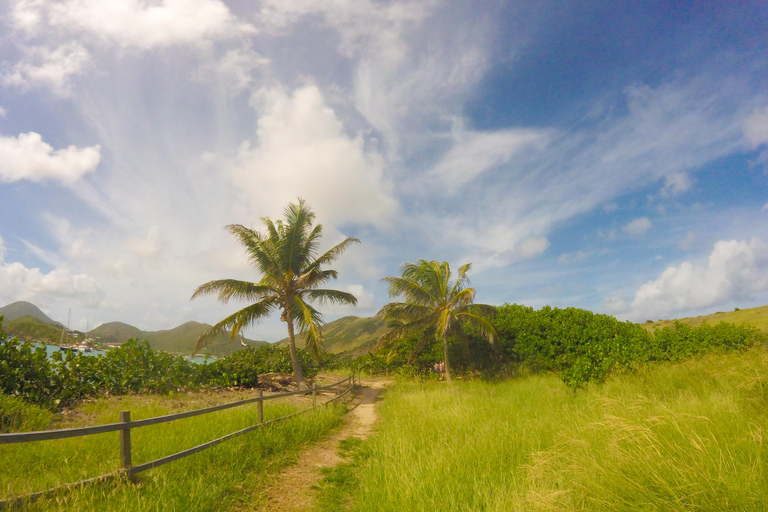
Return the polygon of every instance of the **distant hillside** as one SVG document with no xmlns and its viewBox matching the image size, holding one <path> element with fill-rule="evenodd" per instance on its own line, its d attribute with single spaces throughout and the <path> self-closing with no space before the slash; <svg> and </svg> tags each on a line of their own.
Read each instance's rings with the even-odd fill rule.
<svg viewBox="0 0 768 512">
<path fill-rule="evenodd" d="M 325 347 L 328 352 L 353 356 L 365 354 L 375 346 L 379 337 L 387 331 L 384 323 L 380 320 L 373 318 L 364 318 L 353 316 L 347 316 L 323 325 L 322 330 L 325 340 Z M 297 347 L 303 348 L 305 344 L 302 336 L 297 336 Z M 287 346 L 287 338 L 278 342 L 278 346 Z"/>
<path fill-rule="evenodd" d="M 47 343 L 54 344 L 60 343 L 62 335 L 63 328 L 57 324 L 47 323 L 37 318 L 30 315 L 25 315 L 5 322 L 2 329 L 8 334 L 21 340 L 34 341 L 43 341 Z M 69 342 L 81 338 L 77 335 L 69 334 Z"/>
<path fill-rule="evenodd" d="M 101 341 L 107 343 L 119 343 L 132 338 L 141 338 L 145 333 L 136 327 L 120 322 L 108 322 L 92 330 L 90 334 Z"/>
<path fill-rule="evenodd" d="M 120 343 L 132 338 L 147 340 L 154 349 L 174 353 L 191 354 L 199 336 L 212 326 L 196 322 L 188 322 L 173 329 L 161 331 L 143 331 L 133 326 L 120 322 L 108 322 L 90 331 L 89 337 L 101 342 Z M 61 339 L 63 325 L 52 320 L 33 304 L 26 302 L 17 302 L 0 308 L 0 315 L 5 317 L 3 330 L 13 336 L 25 340 L 58 344 Z M 233 340 L 227 335 L 222 335 L 211 340 L 201 353 L 220 357 L 229 355 L 242 348 L 240 339 Z M 68 336 L 68 343 L 81 342 L 85 337 L 84 333 L 72 331 Z M 246 339 L 243 341 L 249 346 L 258 347 L 268 342 Z"/>
<path fill-rule="evenodd" d="M 25 316 L 30 316 L 42 321 L 42 322 L 55 325 L 61 328 L 65 327 L 61 324 L 53 320 L 46 315 L 35 305 L 24 301 L 19 301 L 0 308 L 0 315 L 5 317 L 6 322 L 18 319 Z"/>
<path fill-rule="evenodd" d="M 728 312 L 718 312 L 713 314 L 679 319 L 676 321 L 693 326 L 698 326 L 706 322 L 710 325 L 723 322 L 733 323 L 739 325 L 744 324 L 754 326 L 768 333 L 768 306 L 755 307 L 757 308 L 744 309 Z M 654 322 L 647 322 L 640 325 L 650 331 L 668 326 L 672 326 L 676 320 L 662 320 Z"/>
<path fill-rule="evenodd" d="M 123 342 L 132 338 L 147 340 L 153 349 L 169 352 L 191 354 L 195 344 L 200 335 L 211 327 L 210 325 L 196 322 L 188 322 L 171 330 L 151 331 L 143 331 L 131 325 L 119 322 L 111 322 L 102 325 L 91 331 L 91 335 L 103 342 Z M 227 335 L 222 335 L 208 342 L 208 347 L 204 348 L 200 353 L 222 357 L 229 355 L 242 348 L 239 339 L 233 340 Z M 245 344 L 255 347 L 268 343 L 263 341 L 245 339 Z"/>
</svg>

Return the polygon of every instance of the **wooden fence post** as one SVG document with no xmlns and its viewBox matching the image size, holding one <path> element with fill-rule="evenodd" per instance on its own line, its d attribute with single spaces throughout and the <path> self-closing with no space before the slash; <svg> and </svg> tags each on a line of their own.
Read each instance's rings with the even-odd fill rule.
<svg viewBox="0 0 768 512">
<path fill-rule="evenodd" d="M 312 388 L 312 401 L 313 407 L 316 407 L 316 399 L 317 395 L 316 384 L 313 383 Z"/>
<path fill-rule="evenodd" d="M 258 421 L 260 424 L 264 422 L 263 404 L 263 400 L 259 400 L 257 403 L 258 419 Z M 258 396 L 259 398 L 263 398 L 263 390 L 259 389 L 258 392 Z"/>
<path fill-rule="evenodd" d="M 131 455 L 131 440 L 130 427 L 119 430 L 121 460 L 122 468 L 129 472 L 132 466 Z M 130 423 L 130 411 L 126 410 L 127 411 L 120 411 L 119 416 L 119 421 L 125 423 Z"/>
</svg>

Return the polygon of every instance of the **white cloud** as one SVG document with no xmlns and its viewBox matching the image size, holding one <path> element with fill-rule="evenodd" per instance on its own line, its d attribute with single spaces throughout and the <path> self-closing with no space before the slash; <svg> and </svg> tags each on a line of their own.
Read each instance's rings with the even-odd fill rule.
<svg viewBox="0 0 768 512">
<path fill-rule="evenodd" d="M 242 192 L 242 199 L 251 209 L 252 213 L 276 215 L 288 202 L 295 201 L 297 196 L 305 197 L 325 222 L 338 223 L 372 224 L 381 227 L 388 225 L 399 207 L 392 195 L 392 184 L 385 178 L 383 158 L 376 151 L 366 149 L 362 136 L 348 136 L 333 109 L 327 106 L 317 86 L 305 86 L 288 95 L 280 89 L 263 90 L 255 99 L 261 113 L 258 123 L 256 146 L 244 143 L 239 152 L 237 165 L 232 176 L 234 183 Z"/>
<path fill-rule="evenodd" d="M 37 268 L 28 268 L 17 262 L 4 262 L 5 253 L 3 244 L 0 238 L 0 303 L 6 304 L 18 300 L 34 301 L 39 299 L 44 300 L 51 297 L 77 300 L 82 304 L 92 307 L 98 306 L 105 300 L 105 295 L 99 283 L 92 277 L 84 273 L 74 273 L 65 267 L 57 267 L 47 273 L 43 273 Z"/>
<path fill-rule="evenodd" d="M 744 135 L 750 144 L 755 148 L 763 144 L 768 143 L 768 107 L 755 109 L 748 117 L 744 119 L 742 127 Z"/>
<path fill-rule="evenodd" d="M 153 3 L 140 0 L 69 0 L 61 2 L 23 2 L 14 10 L 14 21 L 17 27 L 39 33 L 42 20 L 46 20 L 51 28 L 93 35 L 99 40 L 127 47 L 147 49 L 178 44 L 199 44 L 208 40 L 228 38 L 241 34 L 254 32 L 254 28 L 247 24 L 239 22 L 224 3 L 218 0 L 161 0 Z"/>
<path fill-rule="evenodd" d="M 719 241 L 715 245 L 706 265 L 698 265 L 685 261 L 676 267 L 670 266 L 656 279 L 643 284 L 636 292 L 632 304 L 614 312 L 623 312 L 625 317 L 636 320 L 672 315 L 676 313 L 695 310 L 720 305 L 732 300 L 747 300 L 751 295 L 768 290 L 768 245 L 758 238 L 753 237 L 749 242 L 742 240 Z"/>
<path fill-rule="evenodd" d="M 635 236 L 642 236 L 646 234 L 648 230 L 652 228 L 653 225 L 650 220 L 646 217 L 642 217 L 633 220 L 621 228 L 622 230 L 630 235 Z"/>
<path fill-rule="evenodd" d="M 0 107 L 0 118 L 6 118 L 7 116 L 7 110 L 1 106 Z"/>
<path fill-rule="evenodd" d="M 678 196 L 687 191 L 691 188 L 693 181 L 687 172 L 677 172 L 664 176 L 664 183 L 660 191 L 661 197 L 673 197 Z"/>
<path fill-rule="evenodd" d="M 0 136 L 0 182 L 11 182 L 25 179 L 37 182 L 49 179 L 60 181 L 66 184 L 72 184 L 86 174 L 95 170 L 101 158 L 99 145 L 82 148 L 71 145 L 64 149 L 55 150 L 48 144 L 43 141 L 41 135 L 33 131 L 16 137 L 6 137 Z"/>
<path fill-rule="evenodd" d="M 46 0 L 18 0 L 12 8 L 10 19 L 12 20 L 13 26 L 20 30 L 33 34 L 37 32 L 43 20 L 43 11 Z"/>
<path fill-rule="evenodd" d="M 26 59 L 19 62 L 4 71 L 2 78 L 4 84 L 19 87 L 24 90 L 36 87 L 48 87 L 60 96 L 68 96 L 71 91 L 71 78 L 84 70 L 91 61 L 91 57 L 88 51 L 80 44 L 76 42 L 70 42 L 53 49 L 43 46 L 26 49 Z"/>
<path fill-rule="evenodd" d="M 249 47 L 242 47 L 229 50 L 220 58 L 215 61 L 210 63 L 203 69 L 197 73 L 198 78 L 203 79 L 213 77 L 223 83 L 227 83 L 234 94 L 250 87 L 254 82 L 254 72 L 259 69 L 263 68 L 269 64 L 271 61 Z"/>
</svg>

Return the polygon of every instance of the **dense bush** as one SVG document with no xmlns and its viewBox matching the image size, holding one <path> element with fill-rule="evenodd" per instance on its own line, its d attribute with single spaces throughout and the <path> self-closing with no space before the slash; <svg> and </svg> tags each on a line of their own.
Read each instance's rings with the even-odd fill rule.
<svg viewBox="0 0 768 512">
<path fill-rule="evenodd" d="M 619 321 L 612 317 L 574 308 L 561 309 L 546 307 L 536 311 L 528 307 L 507 304 L 498 308 L 494 323 L 501 335 L 506 355 L 511 360 L 526 366 L 535 372 L 546 371 L 557 372 L 566 385 L 574 389 L 590 382 L 602 382 L 612 371 L 635 368 L 636 364 L 657 361 L 676 361 L 711 352 L 741 349 L 766 341 L 766 335 L 756 328 L 723 323 L 693 327 L 677 322 L 669 327 L 650 333 L 637 324 Z"/>
<path fill-rule="evenodd" d="M 639 364 L 662 361 L 677 361 L 708 353 L 743 349 L 766 341 L 766 335 L 756 328 L 723 323 L 693 327 L 677 322 L 672 326 L 650 333 L 639 325 L 620 321 L 613 317 L 575 308 L 562 309 L 546 307 L 539 310 L 515 304 L 499 306 L 492 322 L 498 331 L 503 349 L 503 355 L 496 354 L 483 336 L 469 328 L 466 339 L 449 338 L 449 356 L 452 369 L 467 376 L 479 376 L 485 378 L 503 377 L 514 371 L 543 372 L 556 372 L 569 388 L 579 388 L 590 382 L 602 382 L 613 372 L 634 370 Z M 434 363 L 443 359 L 442 347 L 433 341 L 423 340 L 420 334 L 403 339 L 399 344 L 355 359 L 349 363 L 352 368 L 366 370 L 388 369 L 394 372 L 411 375 L 428 375 Z M 412 360 L 410 356 L 415 349 L 417 357 Z"/>
<path fill-rule="evenodd" d="M 35 347 L 27 342 L 21 342 L 5 334 L 2 329 L 2 323 L 3 317 L 0 317 L 0 393 L 23 396 L 29 402 L 46 405 L 51 402 L 51 391 L 56 385 L 56 376 L 50 363 L 47 359 L 45 348 Z"/>
<path fill-rule="evenodd" d="M 252 387 L 258 385 L 258 374 L 274 372 L 292 373 L 292 368 L 289 350 L 268 345 L 253 349 L 242 350 L 208 365 L 197 365 L 180 356 L 152 350 L 146 341 L 128 340 L 118 348 L 108 350 L 104 355 L 94 356 L 73 352 L 56 352 L 48 360 L 45 348 L 11 338 L 2 332 L 2 317 L 0 317 L 0 393 L 22 398 L 27 402 L 50 408 L 63 406 L 75 400 L 101 393 L 113 394 L 140 393 L 165 393 L 199 387 L 237 386 Z M 299 357 L 306 376 L 312 378 L 318 373 L 318 367 L 306 351 L 299 349 Z"/>
<path fill-rule="evenodd" d="M 507 304 L 498 308 L 494 323 L 500 334 L 506 355 L 515 362 L 525 364 L 534 372 L 549 371 L 558 372 L 568 387 L 578 387 L 588 382 L 602 382 L 614 368 L 629 368 L 645 359 L 644 352 L 652 337 L 644 328 L 630 322 L 621 322 L 613 317 L 575 308 L 561 309 L 546 307 L 536 311 L 528 307 Z"/>
<path fill-rule="evenodd" d="M 288 347 L 281 348 L 270 345 L 263 345 L 257 348 L 250 348 L 236 352 L 230 356 L 200 367 L 200 380 L 207 385 L 255 387 L 258 383 L 258 375 L 272 372 L 293 373 L 290 352 Z M 307 378 L 312 378 L 318 374 L 318 368 L 310 354 L 303 350 L 298 350 L 300 363 Z"/>
<path fill-rule="evenodd" d="M 713 325 L 704 324 L 698 327 L 693 327 L 676 321 L 672 327 L 667 327 L 655 331 L 652 342 L 649 346 L 647 352 L 647 360 L 652 361 L 677 361 L 710 352 L 719 352 L 743 349 L 766 341 L 766 334 L 754 327 L 744 325 L 738 326 L 728 323 L 720 323 Z"/>
</svg>

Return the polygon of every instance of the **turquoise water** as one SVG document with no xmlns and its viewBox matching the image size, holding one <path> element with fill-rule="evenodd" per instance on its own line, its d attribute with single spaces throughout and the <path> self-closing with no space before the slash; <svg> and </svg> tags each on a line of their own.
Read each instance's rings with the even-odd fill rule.
<svg viewBox="0 0 768 512">
<path fill-rule="evenodd" d="M 197 364 L 206 364 L 215 361 L 216 359 L 212 357 L 207 358 L 207 359 L 203 356 L 196 356 L 194 357 L 186 355 L 185 354 L 184 358 L 188 360 Z M 45 345 L 46 350 L 48 359 L 51 359 L 53 353 L 60 351 L 60 347 L 56 345 Z M 99 356 L 105 354 L 105 350 L 92 350 L 88 352 L 82 352 L 83 355 L 88 356 Z M 34 346 L 41 347 L 43 346 L 43 344 L 37 343 L 33 343 Z"/>
</svg>

